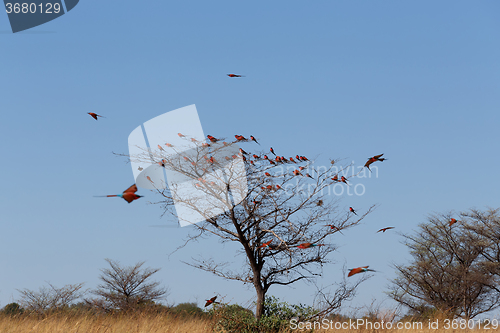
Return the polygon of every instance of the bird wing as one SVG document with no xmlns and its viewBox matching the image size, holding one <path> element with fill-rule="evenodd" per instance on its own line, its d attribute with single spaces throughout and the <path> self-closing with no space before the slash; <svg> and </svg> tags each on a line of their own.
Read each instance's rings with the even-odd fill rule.
<svg viewBox="0 0 500 333">
<path fill-rule="evenodd" d="M 376 155 L 372 158 L 377 159 L 378 159 L 385 154 L 379 154 L 381 155 Z"/>
<path fill-rule="evenodd" d="M 137 184 L 134 184 L 128 188 L 124 191 L 122 192 L 125 193 L 129 192 L 134 193 L 138 191 L 138 189 L 136 185 Z"/>
</svg>

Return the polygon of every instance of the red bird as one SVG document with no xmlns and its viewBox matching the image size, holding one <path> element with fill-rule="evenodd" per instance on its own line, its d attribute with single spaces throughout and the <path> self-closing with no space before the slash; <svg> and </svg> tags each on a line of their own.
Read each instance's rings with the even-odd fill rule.
<svg viewBox="0 0 500 333">
<path fill-rule="evenodd" d="M 205 307 L 206 307 L 214 303 L 215 303 L 215 301 L 217 298 L 217 296 L 212 297 L 211 299 L 207 300 L 206 301 Z"/>
<path fill-rule="evenodd" d="M 364 166 L 367 167 L 371 172 L 371 169 L 369 167 L 371 164 L 377 161 L 381 161 L 382 162 L 387 159 L 383 158 L 380 157 L 384 155 L 382 154 L 379 155 L 376 155 L 368 159 Z"/>
<path fill-rule="evenodd" d="M 300 159 L 304 161 L 308 161 L 308 159 L 304 156 L 300 156 Z"/>
<path fill-rule="evenodd" d="M 364 272 L 371 271 L 376 272 L 373 270 L 367 268 L 370 266 L 364 266 L 362 267 L 355 268 L 353 269 L 349 269 L 350 273 L 349 271 L 348 277 L 352 276 L 356 274 Z"/>
<path fill-rule="evenodd" d="M 270 164 L 275 165 L 276 163 L 274 161 L 270 160 L 269 159 Z"/>
<path fill-rule="evenodd" d="M 265 172 L 265 175 L 269 177 L 271 177 L 271 174 L 267 172 Z"/>
<path fill-rule="evenodd" d="M 383 231 L 381 232 L 385 232 L 385 231 L 390 229 L 394 229 L 396 227 L 386 227 L 384 228 L 383 228 L 377 231 L 377 233 Z"/>
<path fill-rule="evenodd" d="M 248 153 L 241 148 L 239 149 L 240 153 L 248 155 Z"/>
<path fill-rule="evenodd" d="M 357 214 L 353 208 L 351 207 L 349 207 L 350 213 L 351 211 L 354 215 L 358 215 Z"/>
<path fill-rule="evenodd" d="M 169 147 L 173 147 L 173 145 L 169 143 L 165 143 L 166 146 Z"/>
<path fill-rule="evenodd" d="M 227 74 L 227 76 L 232 77 L 244 77 L 244 75 L 232 74 Z"/>
<path fill-rule="evenodd" d="M 297 247 L 301 249 L 305 249 L 317 246 L 323 246 L 326 244 L 319 244 L 307 243 L 303 243 L 297 246 Z"/>
<path fill-rule="evenodd" d="M 451 220 L 449 222 L 449 226 L 451 226 L 456 223 L 458 222 L 455 218 L 451 218 Z"/>
<path fill-rule="evenodd" d="M 266 159 L 267 161 L 268 157 L 267 155 L 266 155 L 264 155 L 264 159 Z"/>
<path fill-rule="evenodd" d="M 290 161 L 294 163 L 296 163 L 294 159 L 292 158 L 294 157 L 290 157 Z"/>
<path fill-rule="evenodd" d="M 163 167 L 165 167 L 165 163 L 168 162 L 164 159 L 163 159 L 159 162 L 158 163 L 159 165 Z"/>
<path fill-rule="evenodd" d="M 102 116 L 92 112 L 87 113 L 92 116 L 95 120 L 98 120 L 98 117 L 104 117 Z"/>
<path fill-rule="evenodd" d="M 100 196 L 103 197 L 120 197 L 122 198 L 129 203 L 140 198 L 143 196 L 137 195 L 134 193 L 137 192 L 138 189 L 136 185 L 134 184 L 125 190 L 122 194 L 114 195 Z"/>
<path fill-rule="evenodd" d="M 281 159 L 278 155 L 275 159 L 276 162 L 279 163 L 281 162 Z"/>
<path fill-rule="evenodd" d="M 252 136 L 250 136 L 250 139 L 260 145 L 260 143 L 258 143 L 256 139 Z"/>
<path fill-rule="evenodd" d="M 180 133 L 178 133 L 178 136 L 182 138 L 186 136 Z"/>
<path fill-rule="evenodd" d="M 306 174 L 305 176 L 310 178 L 313 179 L 314 179 L 312 176 L 307 173 Z"/>
<path fill-rule="evenodd" d="M 330 179 L 334 180 L 332 181 L 339 182 L 338 177 L 338 175 L 336 175 L 332 178 Z"/>
<path fill-rule="evenodd" d="M 262 245 L 259 246 L 259 248 L 264 248 L 268 246 L 272 241 L 273 240 L 271 240 L 267 242 L 262 244 Z"/>
<path fill-rule="evenodd" d="M 247 141 L 249 140 L 244 137 L 245 136 L 239 135 L 235 135 L 235 138 L 239 141 Z"/>
<path fill-rule="evenodd" d="M 219 140 L 214 137 L 210 135 L 207 135 L 207 137 L 211 142 L 215 143 Z"/>
<path fill-rule="evenodd" d="M 343 182 L 347 184 L 347 180 L 343 175 L 341 178 L 341 182 Z"/>
<path fill-rule="evenodd" d="M 301 175 L 302 177 L 302 175 L 299 170 L 297 170 L 297 169 L 293 171 L 294 176 L 296 176 Z"/>
<path fill-rule="evenodd" d="M 276 189 L 278 190 L 282 188 L 281 187 L 280 185 L 276 185 Z"/>
<path fill-rule="evenodd" d="M 261 157 L 257 156 L 259 155 L 253 154 L 253 158 L 255 159 L 259 159 Z"/>
<path fill-rule="evenodd" d="M 330 225 L 326 225 L 324 226 L 328 226 L 333 230 L 335 230 L 341 233 L 342 234 L 343 234 L 340 229 L 341 228 L 336 227 L 338 226 L 332 225 L 328 224 Z"/>
<path fill-rule="evenodd" d="M 271 146 L 270 151 L 271 153 L 276 156 L 276 155 L 272 147 Z"/>
</svg>

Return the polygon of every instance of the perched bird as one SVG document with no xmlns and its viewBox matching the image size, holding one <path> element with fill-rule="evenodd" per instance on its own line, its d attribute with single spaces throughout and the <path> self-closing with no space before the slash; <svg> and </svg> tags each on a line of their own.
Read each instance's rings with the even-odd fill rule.
<svg viewBox="0 0 500 333">
<path fill-rule="evenodd" d="M 272 241 L 273 240 L 271 240 L 267 242 L 262 244 L 262 245 L 259 246 L 259 248 L 264 248 L 268 246 Z"/>
<path fill-rule="evenodd" d="M 180 133 L 178 133 L 178 136 L 182 138 L 186 136 Z"/>
<path fill-rule="evenodd" d="M 252 136 L 250 136 L 250 139 L 260 145 L 260 143 L 258 143 L 258 141 Z"/>
<path fill-rule="evenodd" d="M 340 229 L 341 228 L 336 227 L 338 226 L 332 225 L 328 224 L 330 225 L 326 225 L 324 226 L 328 226 L 333 230 L 335 230 L 341 233 L 342 234 L 343 234 Z"/>
<path fill-rule="evenodd" d="M 276 189 L 278 190 L 282 188 L 280 185 L 276 185 Z"/>
<path fill-rule="evenodd" d="M 307 243 L 303 243 L 297 246 L 297 247 L 301 249 L 305 249 L 317 246 L 323 246 L 326 244 L 319 244 Z"/>
<path fill-rule="evenodd" d="M 290 157 L 290 161 L 294 163 L 298 163 L 296 162 L 295 161 L 293 158 L 294 157 Z"/>
<path fill-rule="evenodd" d="M 309 159 L 304 156 L 300 156 L 300 159 L 304 161 L 309 161 L 307 160 Z"/>
<path fill-rule="evenodd" d="M 364 166 L 368 168 L 371 172 L 371 170 L 369 166 L 373 163 L 377 161 L 383 161 L 387 159 L 383 158 L 381 160 L 381 156 L 383 156 L 383 154 L 379 154 L 381 155 L 376 155 L 368 159 Z"/>
<path fill-rule="evenodd" d="M 164 151 L 164 150 L 159 144 L 158 146 L 159 150 Z"/>
<path fill-rule="evenodd" d="M 293 171 L 294 176 L 296 176 L 301 175 L 302 177 L 302 175 L 299 170 L 297 170 L 297 169 Z"/>
<path fill-rule="evenodd" d="M 265 175 L 269 177 L 271 177 L 271 174 L 267 172 L 265 172 Z"/>
<path fill-rule="evenodd" d="M 87 113 L 92 116 L 95 120 L 98 120 L 98 117 L 104 117 L 102 116 L 92 112 Z"/>
<path fill-rule="evenodd" d="M 120 197 L 122 198 L 129 203 L 140 198 L 143 196 L 137 195 L 134 193 L 137 192 L 138 189 L 136 185 L 134 184 L 128 188 L 121 194 L 114 195 L 98 196 L 101 197 Z"/>
<path fill-rule="evenodd" d="M 274 161 L 270 160 L 269 159 L 270 164 L 275 165 L 276 163 Z"/>
<path fill-rule="evenodd" d="M 274 151 L 272 147 L 271 146 L 270 151 L 273 155 L 277 156 Z"/>
<path fill-rule="evenodd" d="M 356 274 L 364 272 L 371 271 L 376 272 L 373 270 L 367 268 L 370 266 L 362 266 L 364 267 L 352 268 L 354 269 L 349 269 L 350 273 L 349 271 L 348 277 L 352 276 Z"/>
<path fill-rule="evenodd" d="M 308 178 L 314 179 L 310 174 L 306 173 L 305 177 L 310 177 Z"/>
<path fill-rule="evenodd" d="M 380 232 L 385 232 L 385 231 L 390 229 L 394 229 L 396 227 L 387 227 L 383 228 L 377 231 L 377 233 Z"/>
<path fill-rule="evenodd" d="M 248 155 L 248 153 L 241 148 L 239 149 L 240 153 Z"/>
<path fill-rule="evenodd" d="M 458 222 L 455 218 L 451 218 L 451 220 L 449 222 L 449 226 L 451 226 L 456 223 Z"/>
<path fill-rule="evenodd" d="M 227 74 L 227 76 L 232 77 L 244 77 L 244 75 L 232 74 Z"/>
<path fill-rule="evenodd" d="M 152 184 L 153 182 L 149 176 L 146 177 Z"/>
<path fill-rule="evenodd" d="M 210 135 L 207 135 L 207 137 L 211 142 L 215 143 L 219 140 L 214 137 Z"/>
<path fill-rule="evenodd" d="M 141 171 L 144 169 L 142 167 L 138 167 L 138 170 Z"/>
<path fill-rule="evenodd" d="M 330 179 L 334 180 L 332 181 L 339 182 L 338 177 L 338 175 L 336 175 L 332 178 Z"/>
<path fill-rule="evenodd" d="M 357 214 L 353 208 L 351 207 L 349 207 L 349 211 L 353 213 L 354 215 L 358 215 Z"/>
<path fill-rule="evenodd" d="M 259 159 L 260 157 L 258 155 L 254 154 L 253 155 L 252 157 L 255 159 Z"/>
<path fill-rule="evenodd" d="M 165 143 L 165 146 L 169 147 L 173 147 L 173 145 L 169 143 Z"/>
<path fill-rule="evenodd" d="M 211 299 L 207 300 L 206 301 L 205 307 L 206 307 L 214 303 L 217 298 L 217 296 L 212 297 Z"/>
<path fill-rule="evenodd" d="M 343 182 L 347 184 L 347 180 L 343 175 L 341 178 L 341 182 Z"/>
<path fill-rule="evenodd" d="M 239 141 L 247 141 L 249 140 L 244 137 L 245 136 L 239 135 L 235 135 L 235 138 Z"/>
<path fill-rule="evenodd" d="M 267 160 L 268 160 L 268 156 L 266 155 L 265 154 L 263 158 Z"/>
<path fill-rule="evenodd" d="M 323 200 L 319 200 L 317 203 L 317 206 L 322 206 L 323 204 Z"/>
<path fill-rule="evenodd" d="M 167 161 L 164 159 L 163 159 L 159 162 L 158 163 L 159 165 L 163 167 L 165 167 L 165 165 Z"/>
</svg>

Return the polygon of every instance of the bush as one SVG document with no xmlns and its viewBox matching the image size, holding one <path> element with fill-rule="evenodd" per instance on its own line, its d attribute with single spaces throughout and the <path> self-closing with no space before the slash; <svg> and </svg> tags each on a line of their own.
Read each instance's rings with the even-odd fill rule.
<svg viewBox="0 0 500 333">
<path fill-rule="evenodd" d="M 7 304 L 2 310 L 3 313 L 7 315 L 11 315 L 11 316 L 23 314 L 24 310 L 18 303 L 9 303 L 11 304 Z"/>
</svg>

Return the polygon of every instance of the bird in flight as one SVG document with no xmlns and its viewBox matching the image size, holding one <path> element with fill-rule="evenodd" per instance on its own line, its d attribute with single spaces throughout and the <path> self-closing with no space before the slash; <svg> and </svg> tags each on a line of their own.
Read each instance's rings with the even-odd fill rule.
<svg viewBox="0 0 500 333">
<path fill-rule="evenodd" d="M 214 303 L 215 303 L 215 301 L 217 297 L 218 296 L 215 296 L 211 298 L 212 299 L 206 300 L 205 308 L 206 307 Z"/>
<path fill-rule="evenodd" d="M 373 163 L 377 161 L 381 161 L 382 162 L 387 159 L 380 157 L 384 155 L 385 154 L 379 154 L 381 155 L 376 155 L 368 159 L 364 166 L 368 168 L 371 172 L 371 170 L 369 166 Z"/>
<path fill-rule="evenodd" d="M 351 207 L 349 207 L 349 211 L 353 213 L 353 214 L 357 216 L 357 214 L 355 210 Z"/>
<path fill-rule="evenodd" d="M 307 243 L 303 243 L 297 246 L 297 247 L 301 249 L 305 249 L 317 246 L 323 246 L 326 244 L 319 244 Z"/>
<path fill-rule="evenodd" d="M 101 197 L 120 197 L 122 198 L 129 203 L 140 198 L 141 197 L 143 197 L 134 193 L 138 191 L 138 190 L 137 186 L 134 184 L 121 193 L 121 194 L 114 195 L 98 196 Z"/>
<path fill-rule="evenodd" d="M 246 77 L 244 75 L 234 74 L 227 74 L 227 76 L 232 77 Z"/>
<path fill-rule="evenodd" d="M 451 226 L 456 223 L 458 222 L 460 222 L 455 219 L 456 218 L 451 218 L 451 220 L 449 222 L 449 226 Z"/>
<path fill-rule="evenodd" d="M 98 117 L 104 117 L 102 116 L 92 112 L 87 113 L 94 118 L 96 120 L 98 120 Z"/>
<path fill-rule="evenodd" d="M 269 244 L 273 241 L 271 240 L 267 242 L 262 244 L 262 245 L 259 246 L 259 248 L 264 248 L 268 246 L 269 246 Z"/>
<path fill-rule="evenodd" d="M 393 229 L 396 227 L 386 227 L 384 228 L 383 228 L 377 231 L 377 233 L 380 232 L 385 232 L 387 230 Z"/>
<path fill-rule="evenodd" d="M 352 268 L 354 269 L 349 269 L 350 273 L 349 271 L 348 277 L 352 276 L 359 273 L 371 271 L 376 272 L 373 270 L 367 268 L 370 266 L 362 266 L 364 267 Z"/>
</svg>

